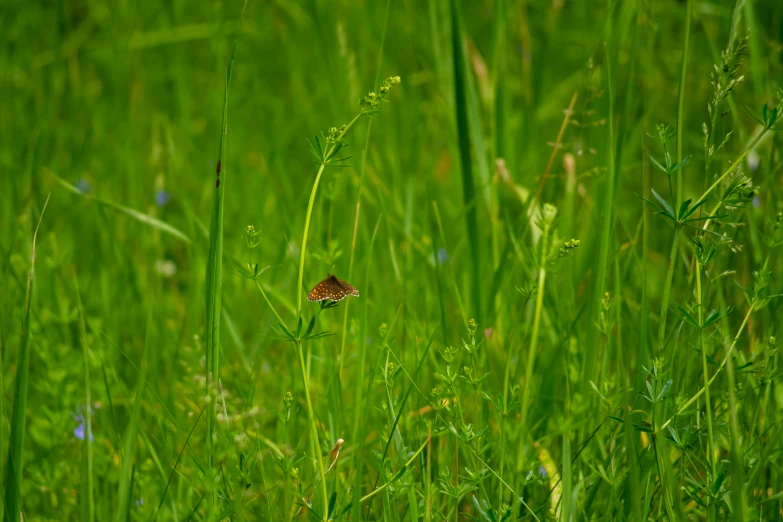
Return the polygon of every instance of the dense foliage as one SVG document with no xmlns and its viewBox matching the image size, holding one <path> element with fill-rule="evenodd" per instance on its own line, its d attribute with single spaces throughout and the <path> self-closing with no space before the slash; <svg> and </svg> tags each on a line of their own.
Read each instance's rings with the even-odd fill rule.
<svg viewBox="0 0 783 522">
<path fill-rule="evenodd" d="M 775 0 L 481 0 L 299 1 L 143 2 L 6 0 L 0 51 L 0 350 L 0 484 L 3 520 L 177 520 L 481 520 L 780 520 L 783 515 L 783 399 L 779 351 L 783 230 L 783 167 L 779 115 L 783 107 L 783 2 Z M 358 297 L 310 302 L 306 294 L 330 272 L 358 289 Z M 352 290 L 330 279 L 311 297 L 342 297 Z"/>
</svg>

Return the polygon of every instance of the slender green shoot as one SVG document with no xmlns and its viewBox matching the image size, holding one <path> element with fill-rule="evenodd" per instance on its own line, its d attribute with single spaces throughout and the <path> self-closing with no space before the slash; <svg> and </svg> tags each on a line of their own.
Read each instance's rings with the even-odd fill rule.
<svg viewBox="0 0 783 522">
<path fill-rule="evenodd" d="M 27 280 L 23 321 L 21 331 L 12 417 L 11 420 L 5 483 L 5 501 L 4 522 L 20 522 L 22 509 L 22 479 L 24 463 L 23 454 L 26 429 L 26 409 L 28 390 L 29 366 L 31 345 L 30 338 L 30 330 L 37 237 L 45 210 L 49 201 L 49 194 L 41 211 L 32 240 L 30 264 Z"/>
</svg>

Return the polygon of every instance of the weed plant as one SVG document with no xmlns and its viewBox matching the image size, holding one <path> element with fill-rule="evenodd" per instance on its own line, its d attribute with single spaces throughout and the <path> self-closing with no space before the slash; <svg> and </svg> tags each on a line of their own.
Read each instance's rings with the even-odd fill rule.
<svg viewBox="0 0 783 522">
<path fill-rule="evenodd" d="M 0 165 L 5 183 L 0 194 L 0 440 L 3 521 L 292 521 L 308 520 L 459 521 L 743 521 L 783 519 L 783 400 L 779 353 L 783 219 L 780 131 L 783 108 L 783 3 L 772 0 L 554 1 L 221 2 L 115 3 L 93 0 L 57 5 L 9 0 L 3 7 L 4 33 L 0 55 Z M 361 295 L 313 303 L 303 298 L 329 272 L 352 283 Z"/>
</svg>

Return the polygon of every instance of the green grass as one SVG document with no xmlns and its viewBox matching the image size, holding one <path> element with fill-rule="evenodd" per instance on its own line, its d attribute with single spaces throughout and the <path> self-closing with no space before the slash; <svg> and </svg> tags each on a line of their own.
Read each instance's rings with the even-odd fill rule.
<svg viewBox="0 0 783 522">
<path fill-rule="evenodd" d="M 29 269 L 24 300 L 23 316 L 16 373 L 13 409 L 9 427 L 10 433 L 10 438 L 2 437 L 7 441 L 7 448 L 6 471 L 4 483 L 4 521 L 21 521 L 22 513 L 24 454 L 24 442 L 26 434 L 26 407 L 28 395 L 29 379 L 29 366 L 31 347 L 31 328 L 33 289 L 35 271 L 36 249 L 36 242 L 43 216 L 50 199 L 50 194 L 46 200 L 41 211 L 32 239 Z M 7 423 L 3 422 L 4 428 Z"/>
<path fill-rule="evenodd" d="M 422 520 L 426 522 L 776 520 L 783 517 L 780 368 L 783 220 L 781 137 L 783 4 L 774 0 L 482 1 L 295 2 L 115 3 L 92 0 L 52 6 L 13 0 L 2 8 L 4 32 L 0 46 L 0 235 L 0 516 L 6 521 Z M 329 272 L 349 281 L 361 294 L 336 303 L 310 303 L 306 293 Z"/>
</svg>

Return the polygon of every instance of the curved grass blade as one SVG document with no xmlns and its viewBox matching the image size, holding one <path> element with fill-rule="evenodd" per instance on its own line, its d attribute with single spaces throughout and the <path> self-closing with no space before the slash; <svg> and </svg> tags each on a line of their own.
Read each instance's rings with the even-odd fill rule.
<svg viewBox="0 0 783 522">
<path fill-rule="evenodd" d="M 33 287 L 37 236 L 43 216 L 49 201 L 49 194 L 43 207 L 33 236 L 30 269 L 28 273 L 24 313 L 17 366 L 13 411 L 11 421 L 5 484 L 5 505 L 4 522 L 19 522 L 21 518 L 21 488 L 23 461 L 23 453 L 25 434 L 26 408 L 29 368 L 30 346 L 30 330 L 32 291 Z"/>
<path fill-rule="evenodd" d="M 50 172 L 58 183 L 71 192 L 87 199 L 92 200 L 102 206 L 108 207 L 123 213 L 139 222 L 152 227 L 160 231 L 171 235 L 179 239 L 188 243 L 192 242 L 190 238 L 178 229 L 161 220 L 133 209 L 83 192 L 55 174 Z"/>
</svg>

